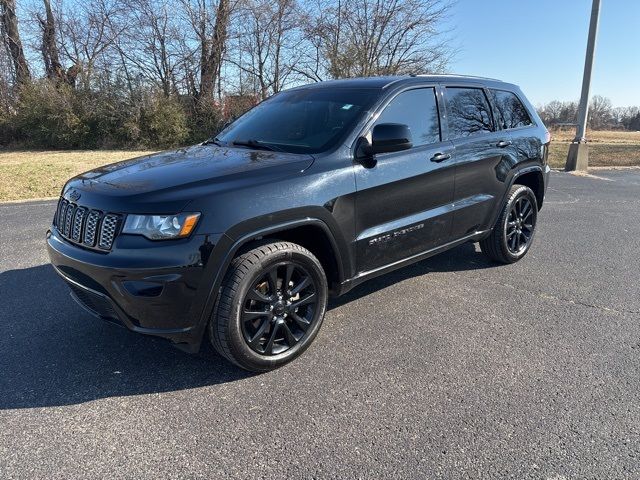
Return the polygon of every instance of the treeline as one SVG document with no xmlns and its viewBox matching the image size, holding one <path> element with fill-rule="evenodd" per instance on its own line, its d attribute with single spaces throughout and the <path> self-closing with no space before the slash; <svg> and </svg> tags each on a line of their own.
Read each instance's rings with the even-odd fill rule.
<svg viewBox="0 0 640 480">
<path fill-rule="evenodd" d="M 591 100 L 589 108 L 588 122 L 588 126 L 595 130 L 602 130 L 621 129 L 633 131 L 640 131 L 640 107 L 635 106 L 631 107 L 618 107 L 614 108 L 610 99 L 596 95 Z M 562 102 L 556 100 L 543 105 L 537 109 L 541 118 L 547 126 L 558 126 L 574 124 L 577 122 L 578 107 L 578 103 L 573 101 L 567 102 Z"/>
<path fill-rule="evenodd" d="M 266 97 L 295 84 L 343 77 L 438 72 L 445 70 L 453 51 L 442 27 L 451 8 L 447 0 L 53 0 L 35 0 L 16 5 L 16 0 L 0 1 L 0 144 L 49 148 L 166 147 L 201 141 L 219 129 L 221 125 Z"/>
</svg>

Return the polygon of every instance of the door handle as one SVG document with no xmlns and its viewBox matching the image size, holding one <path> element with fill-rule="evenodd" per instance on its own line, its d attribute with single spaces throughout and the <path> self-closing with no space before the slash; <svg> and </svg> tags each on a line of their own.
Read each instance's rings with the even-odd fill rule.
<svg viewBox="0 0 640 480">
<path fill-rule="evenodd" d="M 431 159 L 432 162 L 441 162 L 443 161 L 451 158 L 451 154 L 447 153 L 436 153 Z"/>
<path fill-rule="evenodd" d="M 508 146 L 512 145 L 512 141 L 508 140 L 501 140 L 495 145 L 500 148 L 504 148 Z"/>
</svg>

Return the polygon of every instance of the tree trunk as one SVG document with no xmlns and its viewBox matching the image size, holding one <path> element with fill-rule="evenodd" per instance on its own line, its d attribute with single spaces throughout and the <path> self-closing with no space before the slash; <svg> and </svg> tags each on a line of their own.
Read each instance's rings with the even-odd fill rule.
<svg viewBox="0 0 640 480">
<path fill-rule="evenodd" d="M 44 0 L 45 9 L 46 15 L 45 19 L 39 18 L 42 29 L 42 53 L 47 77 L 51 80 L 58 82 L 67 81 L 67 76 L 59 60 L 59 54 L 56 42 L 56 38 L 55 21 L 49 0 Z"/>
<path fill-rule="evenodd" d="M 4 36 L 4 41 L 7 42 L 12 59 L 16 78 L 17 85 L 24 85 L 30 81 L 31 76 L 22 45 L 18 28 L 18 21 L 16 15 L 15 4 L 15 0 L 0 0 L 0 13 Z"/>
<path fill-rule="evenodd" d="M 210 41 L 206 40 L 202 40 L 201 65 L 201 82 L 199 96 L 199 101 L 207 101 L 212 99 L 216 83 L 218 79 L 227 37 L 227 30 L 229 19 L 229 4 L 228 0 L 220 0 L 218 5 L 213 35 Z"/>
</svg>

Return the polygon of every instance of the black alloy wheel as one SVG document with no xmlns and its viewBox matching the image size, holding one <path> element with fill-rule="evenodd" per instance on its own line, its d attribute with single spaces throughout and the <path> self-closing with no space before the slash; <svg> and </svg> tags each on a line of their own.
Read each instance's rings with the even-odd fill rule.
<svg viewBox="0 0 640 480">
<path fill-rule="evenodd" d="M 513 255 L 518 255 L 528 248 L 528 246 L 533 236 L 536 219 L 534 215 L 534 206 L 531 201 L 527 196 L 520 196 L 511 206 L 507 220 L 504 226 L 506 243 L 509 250 Z"/>
<path fill-rule="evenodd" d="M 235 364 L 250 371 L 267 371 L 278 367 L 298 357 L 312 343 L 320 328 L 326 311 L 328 296 L 328 286 L 325 273 L 319 261 L 310 251 L 295 243 L 280 241 L 272 241 L 258 245 L 234 258 L 223 281 L 209 326 L 210 339 L 216 351 Z"/>
<path fill-rule="evenodd" d="M 529 251 L 534 237 L 538 211 L 538 205 L 534 192 L 528 187 L 523 185 L 515 184 L 510 189 L 507 199 L 492 231 L 489 236 L 479 242 L 483 253 L 496 262 L 507 264 L 519 261 Z"/>
<path fill-rule="evenodd" d="M 275 355 L 280 354 L 293 347 L 301 341 L 312 325 L 318 306 L 317 287 L 312 277 L 301 264 L 291 262 L 281 262 L 262 273 L 245 295 L 243 310 L 241 314 L 243 336 L 250 348 L 261 355 Z"/>
</svg>

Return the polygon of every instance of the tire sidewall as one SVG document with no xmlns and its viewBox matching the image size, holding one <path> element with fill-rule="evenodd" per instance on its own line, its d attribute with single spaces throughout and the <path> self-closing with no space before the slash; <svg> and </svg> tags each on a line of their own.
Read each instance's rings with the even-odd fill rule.
<svg viewBox="0 0 640 480">
<path fill-rule="evenodd" d="M 328 298 L 328 289 L 326 277 L 320 263 L 313 257 L 294 250 L 281 250 L 273 253 L 264 258 L 251 269 L 242 280 L 231 308 L 229 317 L 228 334 L 229 346 L 235 358 L 240 357 L 254 368 L 258 370 L 266 370 L 274 368 L 288 362 L 303 353 L 314 340 L 322 324 L 326 310 Z M 292 262 L 300 264 L 311 275 L 316 286 L 316 293 L 318 297 L 318 306 L 311 329 L 306 334 L 304 338 L 293 347 L 279 354 L 267 356 L 261 355 L 250 348 L 247 344 L 242 332 L 241 315 L 244 304 L 244 300 L 249 289 L 264 271 L 270 267 L 283 262 Z"/>
</svg>

